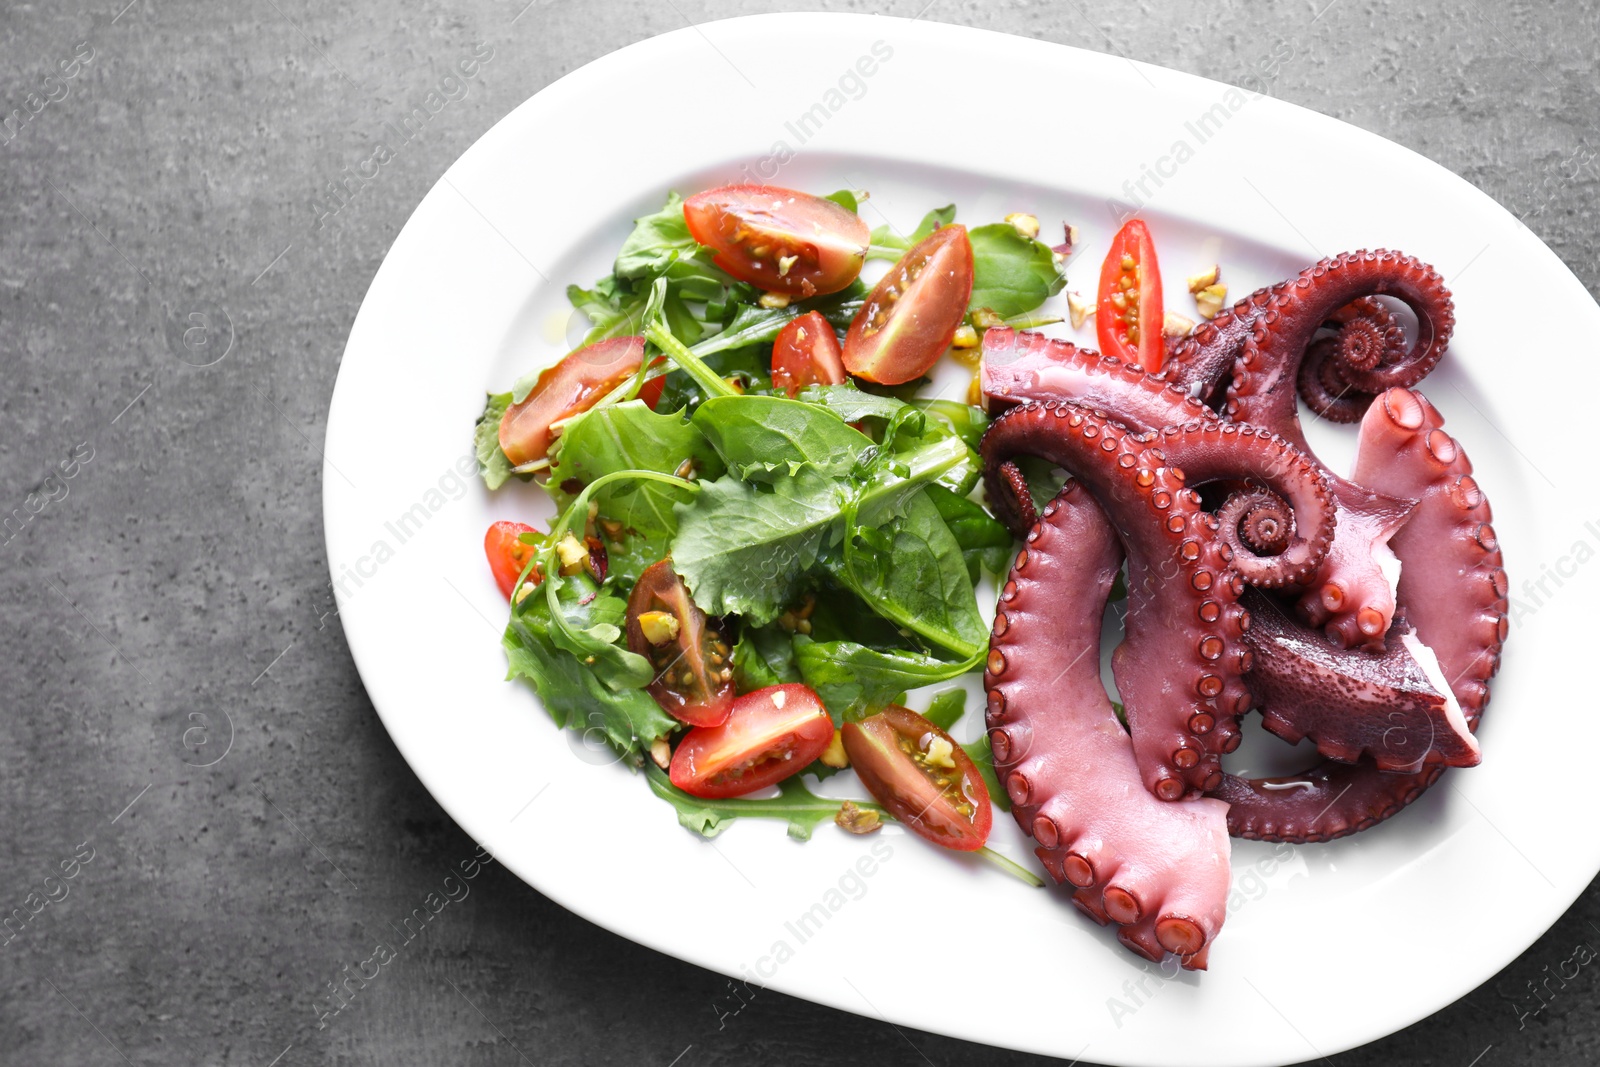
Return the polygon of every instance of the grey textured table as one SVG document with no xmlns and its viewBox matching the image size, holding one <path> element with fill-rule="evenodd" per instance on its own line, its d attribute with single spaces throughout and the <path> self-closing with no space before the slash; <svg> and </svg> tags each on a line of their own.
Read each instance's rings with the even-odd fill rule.
<svg viewBox="0 0 1600 1067">
<path fill-rule="evenodd" d="M 718 1020 L 723 978 L 630 944 L 571 915 L 491 865 L 336 1016 L 328 987 L 476 850 L 405 766 L 372 711 L 331 610 L 321 529 L 319 443 L 343 341 L 376 268 L 416 202 L 459 153 L 511 108 L 563 73 L 630 42 L 693 22 L 784 7 L 762 3 L 431 0 L 324 5 L 300 0 L 71 0 L 0 6 L 0 235 L 0 484 L 4 715 L 0 715 L 0 912 L 26 917 L 0 934 L 0 1064 L 457 1064 L 1044 1063 L 763 993 L 735 1017 Z M 1600 28 L 1593 5 L 1189 2 L 1106 4 L 891 0 L 887 12 L 1009 30 L 1236 81 L 1270 42 L 1292 41 L 1294 56 L 1263 89 L 1401 141 L 1463 175 L 1521 214 L 1592 289 L 1600 282 L 1594 127 Z M 1334 1059 L 1340 1064 L 1580 1064 L 1600 1060 L 1595 970 L 1576 964 L 1600 938 L 1600 896 L 1591 888 L 1545 937 L 1485 987 L 1406 1032 Z M 367 158 L 383 124 L 409 112 L 478 41 L 494 48 L 493 62 L 342 205 L 328 189 Z M 1517 907 L 1489 885 L 1471 885 L 1486 909 Z M 1373 966 L 1426 969 L 1428 960 L 1387 960 Z"/>
</svg>

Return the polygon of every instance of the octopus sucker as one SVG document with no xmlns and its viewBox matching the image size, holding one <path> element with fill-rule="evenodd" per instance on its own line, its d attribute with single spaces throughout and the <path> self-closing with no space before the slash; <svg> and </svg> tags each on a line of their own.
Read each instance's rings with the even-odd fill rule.
<svg viewBox="0 0 1600 1067">
<path fill-rule="evenodd" d="M 985 484 L 995 514 L 1027 542 L 1001 591 L 985 677 L 991 747 L 1018 820 L 1052 879 L 1072 887 L 1073 903 L 1140 956 L 1202 970 L 1221 924 L 1228 885 L 1227 836 L 1296 843 L 1333 840 L 1377 825 L 1415 800 L 1449 767 L 1470 768 L 1483 758 L 1475 733 L 1509 628 L 1506 574 L 1489 504 L 1462 447 L 1415 384 L 1437 364 L 1454 329 L 1453 303 L 1436 271 L 1403 253 L 1380 250 L 1331 257 L 1282 283 L 1254 292 L 1168 348 L 1168 365 L 1154 374 L 1068 343 L 1006 328 L 986 332 L 982 376 L 993 421 L 981 444 Z M 1250 780 L 1224 772 L 1221 758 L 1240 745 L 1240 716 L 1258 706 L 1266 729 L 1290 743 L 1310 739 L 1321 760 L 1300 773 Z M 1320 418 L 1359 423 L 1356 458 L 1348 478 L 1333 471 L 1307 447 L 1297 405 L 1303 398 Z M 1098 678 L 1102 615 L 1119 568 L 1127 585 L 1125 636 L 1110 658 L 1127 725 L 1114 714 Z M 1038 514 L 1017 459 L 1040 457 L 1071 475 L 1067 486 Z M 1410 344 L 1389 299 L 1409 305 L 1418 322 Z"/>
<path fill-rule="evenodd" d="M 1152 797 L 1134 755 L 1132 740 L 1119 721 L 1099 678 L 1101 619 L 1123 558 L 1120 540 L 1104 512 L 1085 487 L 1074 481 L 1066 486 L 1038 522 L 1027 577 L 1020 577 L 1007 610 L 1012 624 L 991 638 L 991 648 L 1008 660 L 1038 669 L 985 675 L 991 736 L 1002 733 L 1012 740 L 994 748 L 997 773 L 1008 782 L 1020 777 L 1029 785 L 1012 814 L 1038 844 L 1037 853 L 1053 879 L 1073 886 L 1075 903 L 1100 924 L 1118 924 L 1123 941 L 1152 960 L 1175 951 L 1188 967 L 1204 967 L 1204 950 L 1223 925 L 1229 884 L 1226 806 L 1200 796 L 1169 802 Z"/>
</svg>

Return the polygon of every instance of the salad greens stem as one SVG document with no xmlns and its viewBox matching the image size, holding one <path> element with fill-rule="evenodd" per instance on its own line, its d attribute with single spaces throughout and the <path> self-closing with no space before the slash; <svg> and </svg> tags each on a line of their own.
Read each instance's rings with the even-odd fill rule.
<svg viewBox="0 0 1600 1067">
<path fill-rule="evenodd" d="M 655 345 L 698 384 L 708 397 L 739 395 L 739 393 L 677 339 L 663 323 L 656 321 L 647 326 L 644 331 L 644 337 Z"/>
<path fill-rule="evenodd" d="M 985 846 L 977 850 L 977 854 L 1007 873 L 1034 888 L 1041 888 L 1045 887 L 1045 882 L 1035 874 L 1003 855 Z"/>
</svg>

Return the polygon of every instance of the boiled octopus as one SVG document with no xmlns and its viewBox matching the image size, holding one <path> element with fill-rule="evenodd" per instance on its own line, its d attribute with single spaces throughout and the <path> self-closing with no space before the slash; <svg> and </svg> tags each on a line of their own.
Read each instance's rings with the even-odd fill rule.
<svg viewBox="0 0 1600 1067">
<path fill-rule="evenodd" d="M 1454 326 L 1453 300 L 1435 270 L 1411 257 L 1384 250 L 1337 255 L 1244 299 L 1170 348 L 1157 374 L 1046 336 L 997 327 L 984 334 L 982 384 L 994 420 L 981 443 L 986 491 L 997 516 L 1024 540 L 999 597 L 984 677 L 995 769 L 1050 876 L 1071 886 L 1074 903 L 1151 961 L 1173 952 L 1186 968 L 1203 969 L 1227 910 L 1229 836 L 1296 843 L 1332 840 L 1377 824 L 1416 799 L 1449 767 L 1473 767 L 1482 757 L 1475 733 L 1507 635 L 1507 582 L 1487 500 L 1439 412 L 1413 387 L 1440 361 Z M 1299 774 L 1250 780 L 1226 772 L 1221 757 L 1239 747 L 1241 717 L 1258 708 L 1266 729 L 1293 744 L 1309 738 L 1321 760 Z M 1359 423 L 1357 457 L 1347 478 L 1332 470 L 1309 448 L 1299 416 L 1300 399 L 1321 419 Z M 1102 621 L 1119 572 L 1126 586 L 1125 638 L 1111 655 L 1125 725 L 1098 680 Z M 1067 473 L 1066 485 L 1041 509 L 1023 469 L 1030 459 Z M 1404 303 L 1417 320 L 1412 343 L 1390 302 Z"/>
</svg>

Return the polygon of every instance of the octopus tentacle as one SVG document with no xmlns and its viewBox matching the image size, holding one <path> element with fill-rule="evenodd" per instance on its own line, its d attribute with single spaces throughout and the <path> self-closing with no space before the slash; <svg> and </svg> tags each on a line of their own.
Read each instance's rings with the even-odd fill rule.
<svg viewBox="0 0 1600 1067">
<path fill-rule="evenodd" d="M 1297 385 L 1300 396 L 1317 416 L 1336 423 L 1353 423 L 1359 421 L 1373 399 L 1373 394 L 1354 390 L 1342 376 L 1337 358 L 1338 342 L 1334 337 L 1324 337 L 1315 341 L 1308 347 L 1299 369 Z"/>
<path fill-rule="evenodd" d="M 1367 460 L 1358 459 L 1355 476 L 1389 493 L 1415 494 L 1420 502 L 1392 541 L 1405 564 L 1399 583 L 1401 604 L 1420 641 L 1431 650 L 1469 729 L 1475 729 L 1489 698 L 1489 682 L 1498 669 L 1508 626 L 1508 584 L 1488 502 L 1471 474 L 1471 463 L 1458 443 L 1442 430 L 1444 419 L 1420 394 L 1402 388 L 1385 392 L 1363 419 L 1363 440 L 1387 441 L 1388 449 L 1363 450 Z M 1248 781 L 1229 775 L 1212 795 L 1229 803 L 1229 830 L 1237 836 L 1277 841 L 1322 841 L 1344 836 L 1386 819 L 1419 797 L 1444 771 L 1437 764 L 1412 775 L 1381 772 L 1373 761 L 1351 765 L 1327 761 L 1295 776 Z"/>
<path fill-rule="evenodd" d="M 1192 791 L 1216 787 L 1221 777 L 1219 754 L 1238 745 L 1237 716 L 1250 707 L 1250 696 L 1238 677 L 1249 664 L 1241 638 L 1250 621 L 1236 601 L 1245 584 L 1227 563 L 1226 550 L 1214 537 L 1214 520 L 1201 510 L 1199 494 L 1184 486 L 1184 475 L 1141 436 L 1129 433 L 1102 415 L 1065 403 L 1027 404 L 1011 409 L 990 426 L 981 445 L 988 493 L 996 514 L 1015 531 L 1024 534 L 1032 506 L 1005 468 L 1016 455 L 1036 455 L 1067 469 L 1099 503 L 1118 532 L 1128 563 L 1127 638 L 1112 658 L 1133 736 L 1134 751 L 1147 789 L 1163 800 L 1176 801 Z M 1143 665 L 1172 664 L 1172 674 L 1160 676 Z M 1001 592 L 1002 605 L 1015 590 L 1010 582 Z"/>
<path fill-rule="evenodd" d="M 1101 617 L 1123 556 L 1115 531 L 1099 506 L 1078 483 L 1069 483 L 1045 509 L 1007 581 L 1008 597 L 998 606 L 991 638 L 991 668 L 984 677 L 988 698 L 987 726 L 997 771 L 1013 798 L 1013 815 L 1038 844 L 1036 852 L 1053 879 L 1073 885 L 1075 903 L 1100 923 L 1116 922 L 1122 942 L 1153 961 L 1175 952 L 1187 968 L 1204 969 L 1208 947 L 1224 923 L 1230 876 L 1225 805 L 1202 797 L 1166 804 L 1146 792 L 1129 738 L 1116 717 L 1099 677 Z"/>
</svg>

